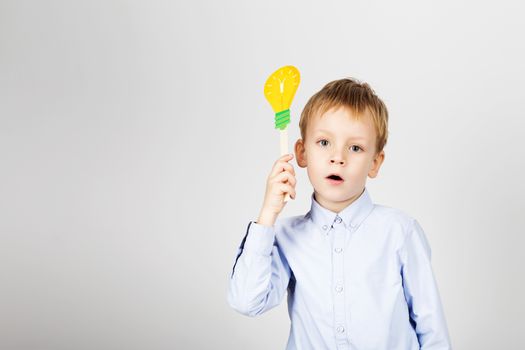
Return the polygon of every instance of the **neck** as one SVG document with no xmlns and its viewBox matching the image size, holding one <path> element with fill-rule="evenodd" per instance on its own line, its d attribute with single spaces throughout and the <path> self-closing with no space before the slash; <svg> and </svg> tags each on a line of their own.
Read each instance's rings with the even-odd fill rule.
<svg viewBox="0 0 525 350">
<path fill-rule="evenodd" d="M 333 212 L 338 213 L 342 211 L 342 210 L 350 205 L 358 199 L 364 191 L 364 187 L 359 193 L 349 198 L 342 201 L 333 201 L 326 199 L 321 196 L 315 191 L 314 192 L 314 197 L 317 202 L 323 207 Z"/>
</svg>

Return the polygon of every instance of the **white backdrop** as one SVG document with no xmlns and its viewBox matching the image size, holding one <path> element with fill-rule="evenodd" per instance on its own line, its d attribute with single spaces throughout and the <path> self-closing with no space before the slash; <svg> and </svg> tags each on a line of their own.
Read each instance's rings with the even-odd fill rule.
<svg viewBox="0 0 525 350">
<path fill-rule="evenodd" d="M 367 182 L 373 202 L 402 209 L 421 222 L 431 245 L 433 262 L 454 349 L 519 349 L 522 345 L 525 285 L 522 260 L 524 244 L 524 152 L 521 140 L 524 129 L 525 83 L 524 5 L 518 1 L 348 1 L 344 2 L 284 1 L 30 1 L 0 0 L 0 348 L 8 350 L 156 349 L 284 349 L 290 327 L 285 303 L 253 320 L 234 312 L 226 303 L 227 284 L 237 247 L 250 220 L 256 220 L 263 198 L 266 178 L 279 152 L 278 132 L 273 128 L 273 114 L 262 93 L 266 76 L 282 65 L 295 64 L 303 76 L 291 109 L 290 148 L 299 136 L 298 119 L 307 99 L 329 81 L 350 76 L 370 83 L 390 109 L 390 132 L 380 176 Z M 311 186 L 305 172 L 293 160 L 298 179 L 296 200 L 286 205 L 282 216 L 305 214 L 310 206 Z"/>
</svg>

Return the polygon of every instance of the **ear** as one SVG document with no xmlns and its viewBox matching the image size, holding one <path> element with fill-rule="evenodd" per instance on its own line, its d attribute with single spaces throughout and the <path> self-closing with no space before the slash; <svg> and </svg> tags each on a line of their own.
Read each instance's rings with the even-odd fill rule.
<svg viewBox="0 0 525 350">
<path fill-rule="evenodd" d="M 306 157 L 305 152 L 304 142 L 302 139 L 298 139 L 295 144 L 295 155 L 298 166 L 304 169 L 307 165 Z"/>
<path fill-rule="evenodd" d="M 383 162 L 385 157 L 385 153 L 384 150 L 383 150 L 374 157 L 374 161 L 373 159 L 371 170 L 370 168 L 368 175 L 370 178 L 374 178 L 376 177 Z"/>
</svg>

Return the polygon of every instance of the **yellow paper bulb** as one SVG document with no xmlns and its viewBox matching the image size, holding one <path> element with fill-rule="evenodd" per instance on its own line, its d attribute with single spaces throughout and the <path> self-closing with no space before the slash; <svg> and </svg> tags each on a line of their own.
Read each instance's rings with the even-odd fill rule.
<svg viewBox="0 0 525 350">
<path fill-rule="evenodd" d="M 290 122 L 290 114 L 289 109 L 300 82 L 300 74 L 297 68 L 293 66 L 284 66 L 275 71 L 267 80 L 264 87 L 264 94 L 275 113 L 275 128 L 282 130 L 285 129 Z"/>
</svg>

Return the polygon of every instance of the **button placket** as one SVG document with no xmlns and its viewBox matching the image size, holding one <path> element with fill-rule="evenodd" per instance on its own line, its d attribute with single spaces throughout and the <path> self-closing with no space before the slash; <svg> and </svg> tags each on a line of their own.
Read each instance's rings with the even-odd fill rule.
<svg viewBox="0 0 525 350">
<path fill-rule="evenodd" d="M 343 247 L 345 240 L 346 231 L 341 219 L 338 215 L 334 221 L 333 227 L 334 229 L 334 241 L 333 239 L 334 248 L 333 261 L 333 282 L 334 318 L 334 332 L 338 345 L 344 345 L 347 341 L 347 334 L 345 321 L 346 319 L 345 315 L 346 311 L 345 308 L 344 287 L 344 260 Z"/>
</svg>

